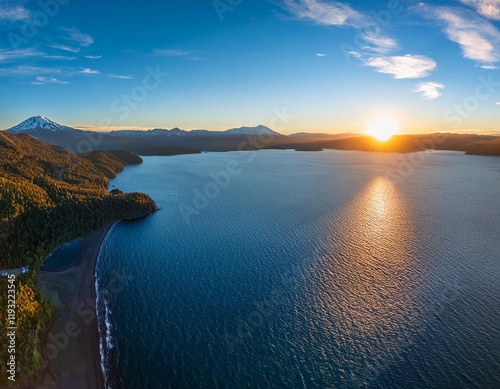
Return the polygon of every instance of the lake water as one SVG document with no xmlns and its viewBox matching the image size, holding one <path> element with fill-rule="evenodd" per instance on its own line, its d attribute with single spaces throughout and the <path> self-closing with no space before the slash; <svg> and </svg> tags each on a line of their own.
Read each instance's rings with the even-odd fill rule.
<svg viewBox="0 0 500 389">
<path fill-rule="evenodd" d="M 212 153 L 167 157 L 146 157 L 142 165 L 128 167 L 110 184 L 126 191 L 142 191 L 151 195 L 161 210 L 142 220 L 117 224 L 103 243 L 97 270 L 103 353 L 108 384 L 114 388 L 346 388 L 373 387 L 500 388 L 500 158 L 468 156 L 455 152 L 433 152 L 404 155 L 337 151 L 309 152 L 272 151 Z"/>
<path fill-rule="evenodd" d="M 39 270 L 46 271 L 59 272 L 68 269 L 72 266 L 78 264 L 80 260 L 80 253 L 81 247 L 80 240 L 73 240 L 75 241 L 67 242 L 60 246 L 45 260 Z"/>
</svg>

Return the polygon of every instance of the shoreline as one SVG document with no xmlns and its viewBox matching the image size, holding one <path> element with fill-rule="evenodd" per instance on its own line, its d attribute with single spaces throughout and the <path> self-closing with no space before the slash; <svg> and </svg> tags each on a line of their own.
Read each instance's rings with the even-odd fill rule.
<svg viewBox="0 0 500 389">
<path fill-rule="evenodd" d="M 105 381 L 101 363 L 100 340 L 97 311 L 96 278 L 96 267 L 102 245 L 110 230 L 122 219 L 113 221 L 81 238 L 80 262 L 62 271 L 40 271 L 37 277 L 37 283 L 44 292 L 45 297 L 51 300 L 54 306 L 56 313 L 53 320 L 44 333 L 42 340 L 42 355 L 45 366 L 40 373 L 41 377 L 32 383 L 41 388 L 50 388 L 55 383 L 57 387 L 66 388 L 105 388 Z"/>
</svg>

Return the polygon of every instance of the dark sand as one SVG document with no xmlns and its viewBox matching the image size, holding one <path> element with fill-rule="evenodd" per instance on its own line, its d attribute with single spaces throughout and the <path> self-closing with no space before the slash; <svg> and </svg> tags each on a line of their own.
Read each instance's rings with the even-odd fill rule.
<svg viewBox="0 0 500 389">
<path fill-rule="evenodd" d="M 42 350 L 46 365 L 26 387 L 44 388 L 97 389 L 104 388 L 104 379 L 102 374 L 99 341 L 98 323 L 96 313 L 95 270 L 100 248 L 103 241 L 110 229 L 116 222 L 112 222 L 104 227 L 85 236 L 81 241 L 81 258 L 78 264 L 62 272 L 39 272 L 37 282 L 45 298 L 49 299 L 53 302 L 56 312 L 56 317 L 44 335 Z"/>
</svg>

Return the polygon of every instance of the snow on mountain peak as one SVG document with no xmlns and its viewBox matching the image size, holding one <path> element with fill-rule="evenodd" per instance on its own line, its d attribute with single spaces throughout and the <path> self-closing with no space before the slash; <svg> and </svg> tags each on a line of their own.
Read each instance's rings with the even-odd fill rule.
<svg viewBox="0 0 500 389">
<path fill-rule="evenodd" d="M 256 127 L 245 127 L 235 128 L 224 131 L 224 134 L 233 135 L 268 135 L 279 136 L 280 134 L 263 125 L 260 125 Z"/>
<path fill-rule="evenodd" d="M 62 131 L 73 130 L 72 128 L 65 126 L 59 124 L 43 116 L 33 116 L 24 121 L 18 125 L 11 128 L 6 131 L 14 134 L 21 133 L 28 133 L 32 131 L 40 129 L 44 129 L 56 132 L 57 131 Z"/>
</svg>

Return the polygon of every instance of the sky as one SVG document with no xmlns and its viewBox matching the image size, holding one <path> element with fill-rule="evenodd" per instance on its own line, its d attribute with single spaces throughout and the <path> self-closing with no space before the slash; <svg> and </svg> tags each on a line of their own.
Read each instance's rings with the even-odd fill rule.
<svg viewBox="0 0 500 389">
<path fill-rule="evenodd" d="M 43 115 L 61 124 L 91 130 L 169 128 L 222 130 L 242 126 L 266 125 L 284 134 L 299 132 L 362 133 L 375 121 L 386 118 L 397 122 L 401 133 L 427 133 L 439 131 L 478 133 L 500 133 L 500 0 L 415 1 L 411 0 L 368 1 L 290 0 L 160 0 L 156 1 L 106 0 L 2 0 L 0 8 L 0 129 L 9 128 L 34 115 Z"/>
</svg>

